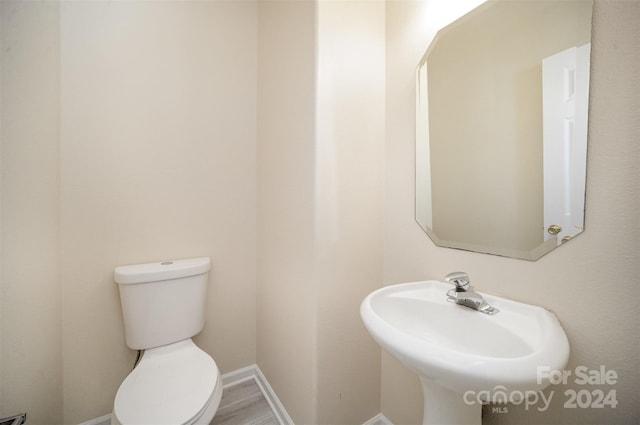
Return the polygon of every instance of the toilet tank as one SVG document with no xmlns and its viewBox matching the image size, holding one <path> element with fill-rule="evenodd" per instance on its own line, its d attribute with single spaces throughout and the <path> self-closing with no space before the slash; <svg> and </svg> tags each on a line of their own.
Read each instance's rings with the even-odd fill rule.
<svg viewBox="0 0 640 425">
<path fill-rule="evenodd" d="M 118 283 L 123 314 L 126 343 L 130 348 L 139 350 L 153 348 L 187 339 L 199 333 L 204 328 L 206 293 L 210 263 L 209 257 L 196 258 L 116 267 L 114 273 L 114 281 Z"/>
</svg>

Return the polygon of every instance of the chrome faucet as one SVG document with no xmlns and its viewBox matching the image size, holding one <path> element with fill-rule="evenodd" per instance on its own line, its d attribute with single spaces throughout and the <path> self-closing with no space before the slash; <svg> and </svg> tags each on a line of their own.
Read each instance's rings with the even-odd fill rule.
<svg viewBox="0 0 640 425">
<path fill-rule="evenodd" d="M 493 315 L 499 312 L 498 309 L 489 305 L 480 294 L 476 293 L 471 285 L 469 276 L 463 272 L 453 272 L 445 276 L 444 281 L 448 283 L 452 283 L 456 286 L 447 292 L 447 300 L 454 303 L 465 306 L 489 315 Z"/>
</svg>

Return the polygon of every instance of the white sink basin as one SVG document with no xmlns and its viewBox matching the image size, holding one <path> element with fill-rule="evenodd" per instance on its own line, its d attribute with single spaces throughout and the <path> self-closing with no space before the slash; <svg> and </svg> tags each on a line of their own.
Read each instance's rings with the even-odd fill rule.
<svg viewBox="0 0 640 425">
<path fill-rule="evenodd" d="M 367 329 L 380 346 L 420 376 L 425 394 L 425 423 L 480 423 L 480 402 L 504 400 L 505 395 L 513 401 L 517 400 L 519 394 L 526 396 L 549 386 L 548 373 L 540 373 L 537 367 L 544 367 L 546 371 L 563 369 L 568 364 L 569 344 L 565 333 L 554 314 L 543 308 L 484 294 L 484 300 L 501 311 L 496 315 L 488 315 L 447 301 L 447 292 L 453 285 L 437 281 L 426 281 L 384 287 L 370 294 L 361 304 L 361 316 Z M 427 406 L 432 401 L 437 401 L 440 412 L 435 412 Z M 443 403 L 450 404 L 453 411 L 443 412 Z"/>
</svg>

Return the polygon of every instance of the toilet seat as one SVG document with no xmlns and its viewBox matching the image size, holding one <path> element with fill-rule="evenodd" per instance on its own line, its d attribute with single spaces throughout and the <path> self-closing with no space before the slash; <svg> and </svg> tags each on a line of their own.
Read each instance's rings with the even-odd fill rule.
<svg viewBox="0 0 640 425">
<path fill-rule="evenodd" d="M 218 406 L 222 392 L 222 383 L 217 366 L 211 357 L 195 345 L 190 338 L 173 344 L 146 350 L 138 365 L 126 378 L 119 388 L 115 398 L 113 414 L 114 422 L 126 425 L 159 424 L 186 425 L 195 424 L 206 413 L 210 413 L 209 422 Z"/>
</svg>

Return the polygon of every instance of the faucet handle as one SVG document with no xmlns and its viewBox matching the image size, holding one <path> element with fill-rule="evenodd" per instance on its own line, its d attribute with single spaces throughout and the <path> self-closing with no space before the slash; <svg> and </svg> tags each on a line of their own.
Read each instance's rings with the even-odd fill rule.
<svg viewBox="0 0 640 425">
<path fill-rule="evenodd" d="M 470 286 L 470 279 L 467 273 L 463 272 L 453 272 L 448 274 L 444 277 L 444 281 L 448 283 L 453 283 L 457 292 L 463 292 L 471 289 Z"/>
</svg>

